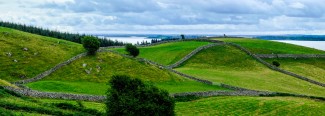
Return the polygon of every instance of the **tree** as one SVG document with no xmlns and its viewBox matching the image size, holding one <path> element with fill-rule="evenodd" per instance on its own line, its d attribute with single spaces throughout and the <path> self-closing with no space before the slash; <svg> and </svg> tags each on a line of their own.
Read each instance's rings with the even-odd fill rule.
<svg viewBox="0 0 325 116">
<path fill-rule="evenodd" d="M 144 116 L 149 115 L 147 116 L 158 115 L 174 115 L 174 109 L 175 103 L 172 97 L 170 97 L 167 91 L 158 89 L 158 88 L 152 85 L 144 84 L 141 80 L 136 78 L 132 79 L 128 76 L 119 75 L 115 75 L 109 82 L 112 90 L 108 90 L 106 103 L 107 111 L 108 115 L 139 115 Z"/>
<path fill-rule="evenodd" d="M 137 47 L 131 44 L 127 44 L 125 47 L 126 51 L 130 54 L 128 55 L 132 55 L 134 57 L 138 56 L 140 51 L 139 50 Z"/>
<path fill-rule="evenodd" d="M 181 39 L 185 39 L 185 37 L 182 33 L 181 35 Z"/>
<path fill-rule="evenodd" d="M 92 55 L 96 54 L 96 52 L 99 48 L 100 44 L 99 40 L 95 37 L 91 36 L 84 36 L 82 39 L 82 43 L 84 48 L 88 51 L 88 54 Z"/>
</svg>

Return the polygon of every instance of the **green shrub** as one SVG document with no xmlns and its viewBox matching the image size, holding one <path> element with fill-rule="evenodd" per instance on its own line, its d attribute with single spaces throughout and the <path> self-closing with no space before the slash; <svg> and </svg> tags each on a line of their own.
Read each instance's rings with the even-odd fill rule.
<svg viewBox="0 0 325 116">
<path fill-rule="evenodd" d="M 281 64 L 277 61 L 273 61 L 272 64 L 277 67 L 281 66 L 279 65 Z"/>
<path fill-rule="evenodd" d="M 99 48 L 100 47 L 100 43 L 98 39 L 92 36 L 86 36 L 82 38 L 82 42 L 83 46 L 88 52 L 88 54 L 92 55 L 96 54 L 96 52 Z"/>
<path fill-rule="evenodd" d="M 158 88 L 151 85 L 144 84 L 141 80 L 137 79 L 131 79 L 130 77 L 121 75 L 117 75 L 112 77 L 110 81 L 111 88 L 112 89 L 108 90 L 106 103 L 108 116 L 109 115 L 146 115 L 150 116 L 155 115 L 174 115 L 174 109 L 175 103 L 172 97 L 169 96 L 168 92 L 163 90 L 159 90 Z"/>
<path fill-rule="evenodd" d="M 131 56 L 135 57 L 139 55 L 139 49 L 135 46 L 131 44 L 127 44 L 125 47 L 126 51 L 130 54 L 128 55 L 133 55 Z"/>
</svg>

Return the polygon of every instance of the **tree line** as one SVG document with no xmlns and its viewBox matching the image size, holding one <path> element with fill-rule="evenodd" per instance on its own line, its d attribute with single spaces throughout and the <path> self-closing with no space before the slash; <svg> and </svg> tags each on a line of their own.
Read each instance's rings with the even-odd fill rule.
<svg viewBox="0 0 325 116">
<path fill-rule="evenodd" d="M 22 24 L 9 22 L 0 21 L 0 26 L 14 29 L 26 32 L 40 35 L 50 37 L 61 39 L 69 41 L 79 43 L 83 43 L 81 42 L 81 38 L 82 38 L 89 35 L 82 34 L 56 31 L 39 27 Z M 124 43 L 116 40 L 115 41 L 108 39 L 96 37 L 94 35 L 94 37 L 100 41 L 100 47 L 111 46 L 120 46 L 125 45 Z"/>
</svg>

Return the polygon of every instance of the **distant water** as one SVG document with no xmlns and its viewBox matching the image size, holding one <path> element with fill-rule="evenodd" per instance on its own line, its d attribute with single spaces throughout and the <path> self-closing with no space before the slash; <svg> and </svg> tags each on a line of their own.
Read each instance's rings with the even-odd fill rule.
<svg viewBox="0 0 325 116">
<path fill-rule="evenodd" d="M 146 37 L 135 37 L 131 36 L 133 37 L 106 37 L 106 39 L 110 39 L 114 41 L 116 40 L 119 41 L 123 41 L 121 42 L 136 44 L 137 42 L 142 43 L 140 42 L 146 41 L 150 43 L 151 43 L 151 39 Z"/>
<path fill-rule="evenodd" d="M 292 44 L 299 45 L 303 46 L 317 49 L 322 50 L 324 50 L 325 52 L 325 41 L 303 41 L 287 40 L 271 40 L 274 41 L 288 43 Z"/>
</svg>

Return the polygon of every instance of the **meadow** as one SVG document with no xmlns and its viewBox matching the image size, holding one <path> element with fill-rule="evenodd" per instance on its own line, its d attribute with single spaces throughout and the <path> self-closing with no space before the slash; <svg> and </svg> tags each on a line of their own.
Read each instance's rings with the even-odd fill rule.
<svg viewBox="0 0 325 116">
<path fill-rule="evenodd" d="M 144 81 L 155 85 L 172 93 L 182 92 L 186 92 L 216 90 L 227 90 L 227 89 L 214 85 L 208 85 L 184 78 L 172 73 L 167 70 L 163 70 L 151 65 L 131 59 L 120 56 L 120 55 L 108 52 L 97 53 L 97 56 L 87 56 L 77 60 L 68 65 L 63 67 L 50 75 L 39 81 L 27 84 L 27 86 L 31 88 L 36 90 L 58 92 L 81 93 L 86 94 L 90 94 L 103 95 L 109 89 L 107 84 L 111 76 L 116 75 L 128 75 L 134 78 L 139 78 Z M 91 70 L 90 75 L 84 70 Z"/>
<path fill-rule="evenodd" d="M 325 59 L 319 58 L 320 59 L 314 58 L 295 58 L 297 59 L 291 58 L 277 58 L 275 59 L 263 59 L 266 61 L 270 63 L 271 63 L 274 61 L 276 61 L 280 63 L 279 69 L 280 68 L 309 78 L 322 83 L 325 83 Z"/>
<path fill-rule="evenodd" d="M 248 97 L 242 96 L 234 97 L 226 96 L 224 97 L 212 97 L 204 98 L 197 100 L 186 102 L 180 102 L 176 103 L 175 111 L 177 115 L 194 115 L 192 116 L 201 115 L 273 115 L 271 116 L 278 115 L 295 116 L 300 115 L 305 116 L 310 115 L 308 116 L 316 115 L 320 116 L 325 114 L 325 105 L 324 101 L 319 101 L 305 98 L 287 97 Z"/>
<path fill-rule="evenodd" d="M 187 61 L 178 68 L 176 70 L 195 77 L 212 81 L 217 85 L 220 83 L 228 84 L 255 90 L 271 91 L 284 92 L 290 93 L 311 95 L 318 96 L 325 96 L 325 88 L 320 86 L 315 85 L 281 73 L 272 70 L 261 64 L 254 59 L 250 56 L 243 52 L 231 46 L 225 45 L 227 46 L 218 46 L 212 47 L 202 51 L 194 56 Z"/>
<path fill-rule="evenodd" d="M 189 41 L 185 41 L 181 42 L 178 42 L 166 43 L 154 46 L 144 47 L 139 47 L 140 53 L 138 57 L 143 58 L 145 58 L 156 62 L 165 65 L 170 65 L 180 60 L 192 51 L 197 48 L 201 46 L 203 46 L 209 44 L 209 42 L 205 42 Z M 115 50 L 120 52 L 126 54 L 125 49 L 123 48 L 116 48 Z"/>
</svg>

